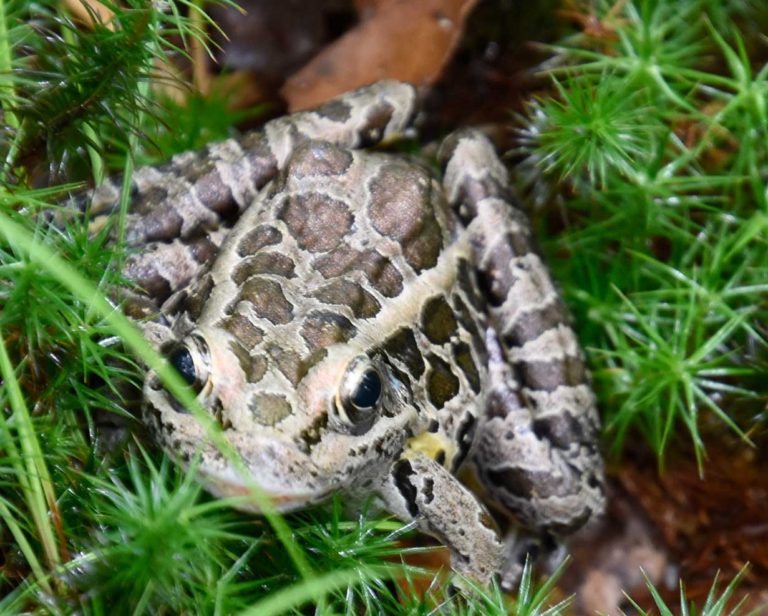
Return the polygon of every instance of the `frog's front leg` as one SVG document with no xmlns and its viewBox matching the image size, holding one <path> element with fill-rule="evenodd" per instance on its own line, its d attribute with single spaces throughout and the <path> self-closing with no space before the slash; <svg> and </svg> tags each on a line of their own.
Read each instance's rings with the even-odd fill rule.
<svg viewBox="0 0 768 616">
<path fill-rule="evenodd" d="M 395 462 L 380 493 L 389 510 L 404 521 L 416 520 L 422 530 L 439 538 L 451 551 L 452 569 L 486 586 L 500 569 L 503 561 L 503 547 L 499 541 L 493 520 L 474 495 L 441 465 L 422 453 L 411 453 Z"/>
<path fill-rule="evenodd" d="M 485 420 L 479 428 L 473 455 L 478 474 L 493 499 L 512 511 L 523 524 L 535 532 L 557 535 L 570 534 L 604 507 L 603 466 L 597 443 L 599 420 L 583 357 L 563 304 L 544 264 L 534 250 L 529 225 L 525 215 L 512 204 L 506 172 L 488 139 L 476 131 L 463 131 L 449 138 L 443 148 L 446 194 L 469 232 L 478 283 L 485 295 L 490 323 L 487 339 L 489 371 Z"/>
</svg>

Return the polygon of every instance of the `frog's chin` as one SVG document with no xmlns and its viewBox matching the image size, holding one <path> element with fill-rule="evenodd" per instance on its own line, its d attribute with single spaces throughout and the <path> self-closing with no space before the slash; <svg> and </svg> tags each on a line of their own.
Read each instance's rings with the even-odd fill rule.
<svg viewBox="0 0 768 616">
<path fill-rule="evenodd" d="M 274 509 L 280 512 L 286 512 L 306 507 L 324 500 L 331 494 L 331 490 L 326 491 L 275 489 L 271 489 L 258 485 L 255 481 L 247 482 L 238 476 L 224 476 L 199 470 L 198 473 L 203 484 L 210 493 L 219 498 L 233 499 L 232 505 L 239 510 L 260 514 L 264 512 L 260 502 L 263 498 L 268 500 Z"/>
</svg>

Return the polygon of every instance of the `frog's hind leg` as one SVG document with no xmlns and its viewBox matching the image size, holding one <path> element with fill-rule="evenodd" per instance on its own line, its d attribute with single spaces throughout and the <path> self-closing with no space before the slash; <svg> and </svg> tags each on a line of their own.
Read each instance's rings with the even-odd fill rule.
<svg viewBox="0 0 768 616">
<path fill-rule="evenodd" d="M 451 135 L 441 149 L 446 193 L 470 235 L 477 281 L 487 300 L 490 323 L 487 339 L 490 372 L 485 422 L 479 427 L 473 456 L 478 476 L 493 499 L 511 511 L 530 531 L 558 535 L 570 533 L 602 510 L 604 505 L 602 460 L 597 447 L 599 421 L 584 362 L 576 337 L 568 323 L 567 314 L 546 268 L 534 250 L 528 220 L 511 199 L 506 170 L 486 137 L 476 131 L 467 130 Z"/>
</svg>

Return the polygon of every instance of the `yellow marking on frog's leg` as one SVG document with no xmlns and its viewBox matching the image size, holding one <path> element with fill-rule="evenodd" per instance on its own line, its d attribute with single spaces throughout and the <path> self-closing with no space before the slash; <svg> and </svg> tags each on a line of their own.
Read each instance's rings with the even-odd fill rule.
<svg viewBox="0 0 768 616">
<path fill-rule="evenodd" d="M 435 461 L 443 467 L 450 468 L 459 450 L 455 442 L 451 440 L 444 434 L 428 432 L 424 432 L 408 440 L 403 457 L 407 459 L 422 454 Z"/>
</svg>

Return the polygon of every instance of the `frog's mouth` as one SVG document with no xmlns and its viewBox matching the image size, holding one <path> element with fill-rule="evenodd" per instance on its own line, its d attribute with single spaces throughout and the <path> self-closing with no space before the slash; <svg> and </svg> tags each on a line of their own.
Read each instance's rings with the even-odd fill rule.
<svg viewBox="0 0 768 616">
<path fill-rule="evenodd" d="M 199 469 L 198 474 L 202 483 L 209 492 L 219 498 L 232 498 L 234 507 L 240 510 L 259 514 L 263 513 L 261 499 L 267 499 L 273 508 L 280 512 L 286 512 L 296 509 L 304 508 L 327 498 L 332 493 L 330 489 L 321 491 L 309 489 L 269 486 L 262 485 L 254 479 L 247 481 L 230 471 L 223 474 Z"/>
<path fill-rule="evenodd" d="M 304 508 L 314 503 L 324 500 L 330 493 L 318 493 L 313 491 L 295 492 L 267 490 L 253 482 L 250 484 L 240 481 L 234 481 L 201 472 L 202 483 L 210 493 L 219 498 L 232 498 L 234 507 L 240 510 L 259 514 L 263 513 L 263 508 L 260 502 L 262 498 L 266 498 L 277 511 L 284 512 Z"/>
</svg>

